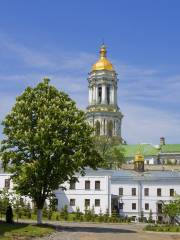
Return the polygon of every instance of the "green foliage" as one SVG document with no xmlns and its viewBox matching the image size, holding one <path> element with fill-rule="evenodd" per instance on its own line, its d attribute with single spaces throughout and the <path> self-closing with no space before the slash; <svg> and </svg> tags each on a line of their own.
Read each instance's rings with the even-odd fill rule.
<svg viewBox="0 0 180 240">
<path fill-rule="evenodd" d="M 81 214 L 79 207 L 77 207 L 75 213 L 75 220 L 80 220 L 81 215 L 82 217 L 82 212 Z"/>
<path fill-rule="evenodd" d="M 115 209 L 111 211 L 113 212 L 112 213 L 110 219 L 111 222 L 118 222 L 119 220 L 119 215 Z"/>
<path fill-rule="evenodd" d="M 120 140 L 116 137 L 101 136 L 97 136 L 94 138 L 96 149 L 104 160 L 104 162 L 102 162 L 101 166 L 105 168 L 120 168 L 122 164 L 125 160 L 124 155 L 124 151 L 125 151 L 122 145 L 121 144 Z"/>
<path fill-rule="evenodd" d="M 148 222 L 151 223 L 153 222 L 153 214 L 151 208 L 149 214 Z"/>
<path fill-rule="evenodd" d="M 148 231 L 163 232 L 180 232 L 180 226 L 176 226 L 164 225 L 147 225 L 144 230 Z"/>
<path fill-rule="evenodd" d="M 28 239 L 32 239 L 35 237 L 42 237 L 49 234 L 53 233 L 56 230 L 52 227 L 48 226 L 39 226 L 27 224 L 19 224 L 21 223 L 15 224 L 17 223 L 12 224 L 12 225 L 1 222 L 0 226 L 0 239 L 4 240 L 8 240 L 23 239 L 23 240 Z"/>
<path fill-rule="evenodd" d="M 11 204 L 10 197 L 11 199 L 11 193 L 9 193 L 9 191 L 5 189 L 4 188 L 1 192 L 0 190 L 0 212 L 1 218 L 2 220 L 2 216 L 5 215 L 7 207 Z"/>
<path fill-rule="evenodd" d="M 68 210 L 68 206 L 66 205 L 61 209 L 60 214 L 61 219 L 66 220 L 68 220 L 68 214 L 69 216 Z"/>
<path fill-rule="evenodd" d="M 178 198 L 174 200 L 169 203 L 164 205 L 163 209 L 163 213 L 164 215 L 169 217 L 170 221 L 170 224 L 175 224 L 175 217 L 180 215 L 180 198 Z"/>
<path fill-rule="evenodd" d="M 2 123 L 4 127 L 4 133 L 6 137 L 2 142 L 1 153 L 3 164 L 7 171 L 11 172 L 13 175 L 12 177 L 16 191 L 22 195 L 30 197 L 35 202 L 38 209 L 42 209 L 46 199 L 51 196 L 52 191 L 58 189 L 60 185 L 69 180 L 74 176 L 76 172 L 84 173 L 84 169 L 89 166 L 94 169 L 102 162 L 102 159 L 95 149 L 92 135 L 93 129 L 86 123 L 84 112 L 77 109 L 75 104 L 66 93 L 60 92 L 54 87 L 49 85 L 49 80 L 45 79 L 34 88 L 28 87 L 21 96 L 17 97 L 16 102 L 10 113 L 7 115 Z"/>
<path fill-rule="evenodd" d="M 85 208 L 85 212 L 84 217 L 85 221 L 93 221 L 91 222 L 95 221 L 95 214 L 94 207 L 91 209 Z"/>
</svg>

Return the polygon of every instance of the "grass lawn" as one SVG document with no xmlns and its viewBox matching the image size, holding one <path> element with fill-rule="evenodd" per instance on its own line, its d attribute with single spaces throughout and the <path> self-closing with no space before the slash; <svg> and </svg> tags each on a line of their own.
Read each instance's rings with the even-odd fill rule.
<svg viewBox="0 0 180 240">
<path fill-rule="evenodd" d="M 144 230 L 147 231 L 163 232 L 180 232 L 180 226 L 162 225 L 147 225 Z"/>
<path fill-rule="evenodd" d="M 42 226 L 27 224 L 16 224 L 18 223 L 12 224 L 7 224 L 4 222 L 0 222 L 0 239 L 5 240 L 16 240 L 14 239 L 28 240 L 34 237 L 41 237 L 47 234 L 49 234 L 55 231 L 55 229 L 51 227 L 43 225 Z"/>
</svg>

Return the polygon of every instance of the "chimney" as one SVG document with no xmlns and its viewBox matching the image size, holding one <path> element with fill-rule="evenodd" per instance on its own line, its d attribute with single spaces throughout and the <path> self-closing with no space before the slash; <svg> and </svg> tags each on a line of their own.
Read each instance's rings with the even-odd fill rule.
<svg viewBox="0 0 180 240">
<path fill-rule="evenodd" d="M 165 139 L 166 138 L 162 137 L 160 139 L 160 146 L 165 145 Z"/>
</svg>

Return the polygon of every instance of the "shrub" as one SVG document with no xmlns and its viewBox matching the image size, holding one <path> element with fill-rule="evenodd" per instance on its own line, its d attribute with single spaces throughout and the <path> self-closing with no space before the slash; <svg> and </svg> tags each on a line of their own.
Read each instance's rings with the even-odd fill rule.
<svg viewBox="0 0 180 240">
<path fill-rule="evenodd" d="M 66 205 L 61 209 L 60 214 L 61 219 L 66 220 L 68 220 L 68 214 L 69 216 L 68 210 L 68 206 Z"/>
</svg>

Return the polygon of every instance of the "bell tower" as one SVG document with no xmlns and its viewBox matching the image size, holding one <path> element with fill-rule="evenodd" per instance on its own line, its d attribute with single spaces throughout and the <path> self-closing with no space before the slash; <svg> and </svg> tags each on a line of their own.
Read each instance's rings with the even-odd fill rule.
<svg viewBox="0 0 180 240">
<path fill-rule="evenodd" d="M 107 53 L 106 46 L 103 44 L 100 49 L 100 55 L 99 59 L 92 67 L 92 69 L 88 76 L 89 90 L 89 104 L 87 108 L 86 117 L 89 124 L 95 128 L 95 135 L 100 136 L 118 137 L 121 141 L 121 122 L 123 116 L 119 109 L 117 101 L 117 91 L 118 85 L 117 87 L 118 81 L 117 74 L 115 71 L 113 66 L 106 57 Z"/>
</svg>

